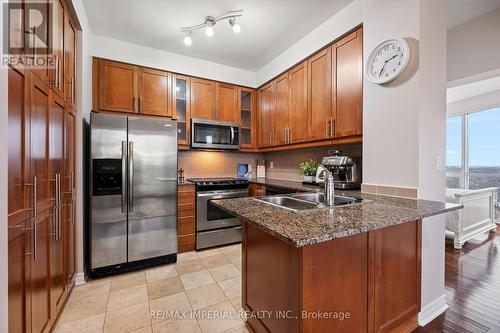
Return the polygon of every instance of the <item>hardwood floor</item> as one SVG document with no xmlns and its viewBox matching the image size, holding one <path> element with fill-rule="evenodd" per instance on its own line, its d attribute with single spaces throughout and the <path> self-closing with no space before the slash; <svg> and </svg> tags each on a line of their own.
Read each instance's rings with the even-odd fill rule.
<svg viewBox="0 0 500 333">
<path fill-rule="evenodd" d="M 443 314 L 424 327 L 417 329 L 417 333 L 426 332 L 500 332 L 500 225 L 494 233 L 486 233 L 466 243 L 461 251 L 454 249 L 451 243 L 446 244 L 445 292 L 449 309 Z"/>
</svg>

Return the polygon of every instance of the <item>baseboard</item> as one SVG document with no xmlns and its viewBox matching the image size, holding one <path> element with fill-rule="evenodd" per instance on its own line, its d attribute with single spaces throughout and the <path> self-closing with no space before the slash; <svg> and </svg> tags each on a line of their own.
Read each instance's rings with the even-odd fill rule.
<svg viewBox="0 0 500 333">
<path fill-rule="evenodd" d="M 418 322 L 420 326 L 425 326 L 437 317 L 448 309 L 448 305 L 446 303 L 446 297 L 443 293 L 443 295 L 439 297 L 430 303 L 423 307 L 418 315 Z"/>
<path fill-rule="evenodd" d="M 85 278 L 85 274 L 82 272 L 80 272 L 75 275 L 75 284 L 76 286 L 85 284 L 86 282 Z"/>
</svg>

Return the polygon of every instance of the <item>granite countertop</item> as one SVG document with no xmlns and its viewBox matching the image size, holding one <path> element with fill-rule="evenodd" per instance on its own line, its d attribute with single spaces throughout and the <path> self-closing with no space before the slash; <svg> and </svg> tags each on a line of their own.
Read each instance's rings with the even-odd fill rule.
<svg viewBox="0 0 500 333">
<path fill-rule="evenodd" d="M 297 212 L 267 204 L 252 198 L 244 198 L 217 200 L 212 201 L 212 203 L 236 215 L 245 221 L 270 234 L 296 247 L 301 247 L 336 239 L 412 221 L 436 215 L 463 208 L 461 205 L 424 200 L 419 200 L 368 194 L 364 194 L 358 191 L 336 191 L 336 194 L 362 198 L 366 200 L 357 204 Z M 253 179 L 249 182 L 292 189 L 300 191 L 320 191 L 320 187 L 307 185 L 294 181 L 285 181 L 269 179 Z"/>
</svg>

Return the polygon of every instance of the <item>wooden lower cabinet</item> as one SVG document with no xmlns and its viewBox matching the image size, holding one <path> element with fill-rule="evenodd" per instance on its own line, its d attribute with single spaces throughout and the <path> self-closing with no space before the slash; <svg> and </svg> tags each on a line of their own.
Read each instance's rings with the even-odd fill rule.
<svg viewBox="0 0 500 333">
<path fill-rule="evenodd" d="M 33 247 L 31 265 L 30 287 L 31 299 L 31 321 L 32 333 L 40 333 L 50 331 L 53 317 L 51 307 L 51 287 L 50 264 L 51 260 L 50 256 L 51 236 L 53 224 L 52 217 L 49 209 L 35 216 L 33 226 Z"/>
<path fill-rule="evenodd" d="M 368 332 L 373 333 L 396 332 L 412 332 L 418 325 L 417 316 L 420 310 L 421 221 L 419 220 L 299 248 L 293 246 L 243 221 L 242 294 L 242 304 L 245 310 L 269 313 L 266 317 L 249 317 L 247 324 L 255 332 Z M 322 320 L 317 317 L 318 313 L 324 314 Z"/>
<path fill-rule="evenodd" d="M 9 303 L 8 307 L 9 329 L 9 333 L 22 333 L 31 331 L 30 321 L 26 319 L 30 317 L 30 298 L 29 285 L 31 262 L 31 257 L 29 253 L 31 250 L 31 232 L 26 230 L 30 228 L 31 222 L 28 220 L 14 226 L 10 226 L 8 232 L 8 297 Z"/>
<path fill-rule="evenodd" d="M 196 225 L 195 188 L 194 184 L 178 184 L 178 220 L 177 224 L 178 240 L 178 253 L 186 252 L 195 250 L 196 242 Z"/>
<path fill-rule="evenodd" d="M 252 197 L 265 196 L 266 194 L 266 187 L 267 186 L 254 183 L 250 183 L 249 186 L 249 196 Z"/>
</svg>

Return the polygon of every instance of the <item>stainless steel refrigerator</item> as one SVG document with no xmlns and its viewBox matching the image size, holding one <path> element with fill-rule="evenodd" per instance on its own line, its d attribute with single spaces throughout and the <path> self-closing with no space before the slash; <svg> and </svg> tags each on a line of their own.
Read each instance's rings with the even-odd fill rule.
<svg viewBox="0 0 500 333">
<path fill-rule="evenodd" d="M 90 226 L 89 230 L 90 274 L 96 276 L 125 271 L 154 264 L 176 261 L 177 243 L 177 125 L 175 121 L 151 118 L 102 114 L 91 112 L 90 150 L 91 158 L 91 179 Z"/>
</svg>

